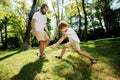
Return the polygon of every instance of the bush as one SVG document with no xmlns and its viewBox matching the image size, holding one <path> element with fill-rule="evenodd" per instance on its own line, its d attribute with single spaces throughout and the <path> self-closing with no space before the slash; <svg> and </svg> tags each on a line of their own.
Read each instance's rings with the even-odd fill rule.
<svg viewBox="0 0 120 80">
<path fill-rule="evenodd" d="M 116 27 L 112 29 L 111 32 L 112 36 L 116 37 L 120 37 L 120 27 Z"/>
<path fill-rule="evenodd" d="M 15 48 L 19 48 L 20 46 L 20 39 L 17 37 L 11 37 L 7 39 L 8 47 L 14 49 Z"/>
<path fill-rule="evenodd" d="M 97 39 L 106 38 L 107 36 L 107 34 L 103 28 L 98 28 L 96 29 L 93 31 L 94 30 L 90 30 L 88 34 L 88 38 L 89 40 L 93 40 Z"/>
</svg>

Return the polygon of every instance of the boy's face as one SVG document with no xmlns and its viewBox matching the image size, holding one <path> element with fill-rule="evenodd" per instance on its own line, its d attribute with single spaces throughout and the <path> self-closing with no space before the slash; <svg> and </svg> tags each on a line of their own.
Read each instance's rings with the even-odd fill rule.
<svg viewBox="0 0 120 80">
<path fill-rule="evenodd" d="M 59 30 L 62 32 L 66 32 L 68 28 L 69 27 L 63 27 L 63 28 Z"/>
</svg>

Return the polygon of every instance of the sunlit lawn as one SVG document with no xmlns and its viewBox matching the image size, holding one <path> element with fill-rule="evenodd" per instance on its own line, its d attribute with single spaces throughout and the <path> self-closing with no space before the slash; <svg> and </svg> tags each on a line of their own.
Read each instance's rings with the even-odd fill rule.
<svg viewBox="0 0 120 80">
<path fill-rule="evenodd" d="M 54 57 L 54 56 L 59 54 L 62 48 L 62 46 L 60 46 L 56 49 L 51 49 L 51 47 L 49 47 L 44 51 L 47 53 L 46 56 L 46 60 L 41 60 L 36 56 L 36 52 L 39 50 L 36 48 L 24 51 L 20 52 L 22 51 L 14 50 L 0 51 L 0 80 L 120 80 L 120 38 L 115 38 L 113 39 L 105 39 L 93 41 L 89 41 L 86 43 L 81 43 L 81 49 L 85 50 L 86 51 L 90 54 L 94 56 L 98 61 L 98 63 L 92 66 L 90 65 L 90 61 L 86 58 L 77 54 L 72 48 L 69 48 L 63 58 L 64 59 L 59 60 Z"/>
</svg>

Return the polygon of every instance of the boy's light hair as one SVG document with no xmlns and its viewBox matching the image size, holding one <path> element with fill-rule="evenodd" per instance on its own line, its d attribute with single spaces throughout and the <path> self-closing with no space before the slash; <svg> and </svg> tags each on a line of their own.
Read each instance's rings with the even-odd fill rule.
<svg viewBox="0 0 120 80">
<path fill-rule="evenodd" d="M 69 27 L 68 26 L 67 22 L 63 21 L 60 21 L 58 25 L 58 29 L 61 29 L 65 27 Z"/>
</svg>

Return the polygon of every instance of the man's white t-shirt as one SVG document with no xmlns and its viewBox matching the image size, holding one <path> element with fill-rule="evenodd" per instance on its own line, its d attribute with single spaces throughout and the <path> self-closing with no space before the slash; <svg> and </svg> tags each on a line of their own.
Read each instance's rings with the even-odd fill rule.
<svg viewBox="0 0 120 80">
<path fill-rule="evenodd" d="M 35 24 L 35 28 L 37 31 L 44 32 L 44 28 L 45 28 L 47 21 L 46 16 L 44 15 L 39 11 L 40 12 L 35 12 L 32 18 L 36 20 Z"/>
<path fill-rule="evenodd" d="M 70 42 L 72 43 L 77 42 L 78 42 L 79 44 L 80 40 L 77 35 L 75 31 L 71 28 L 68 28 L 67 32 L 64 33 L 67 34 L 68 37 Z"/>
</svg>

